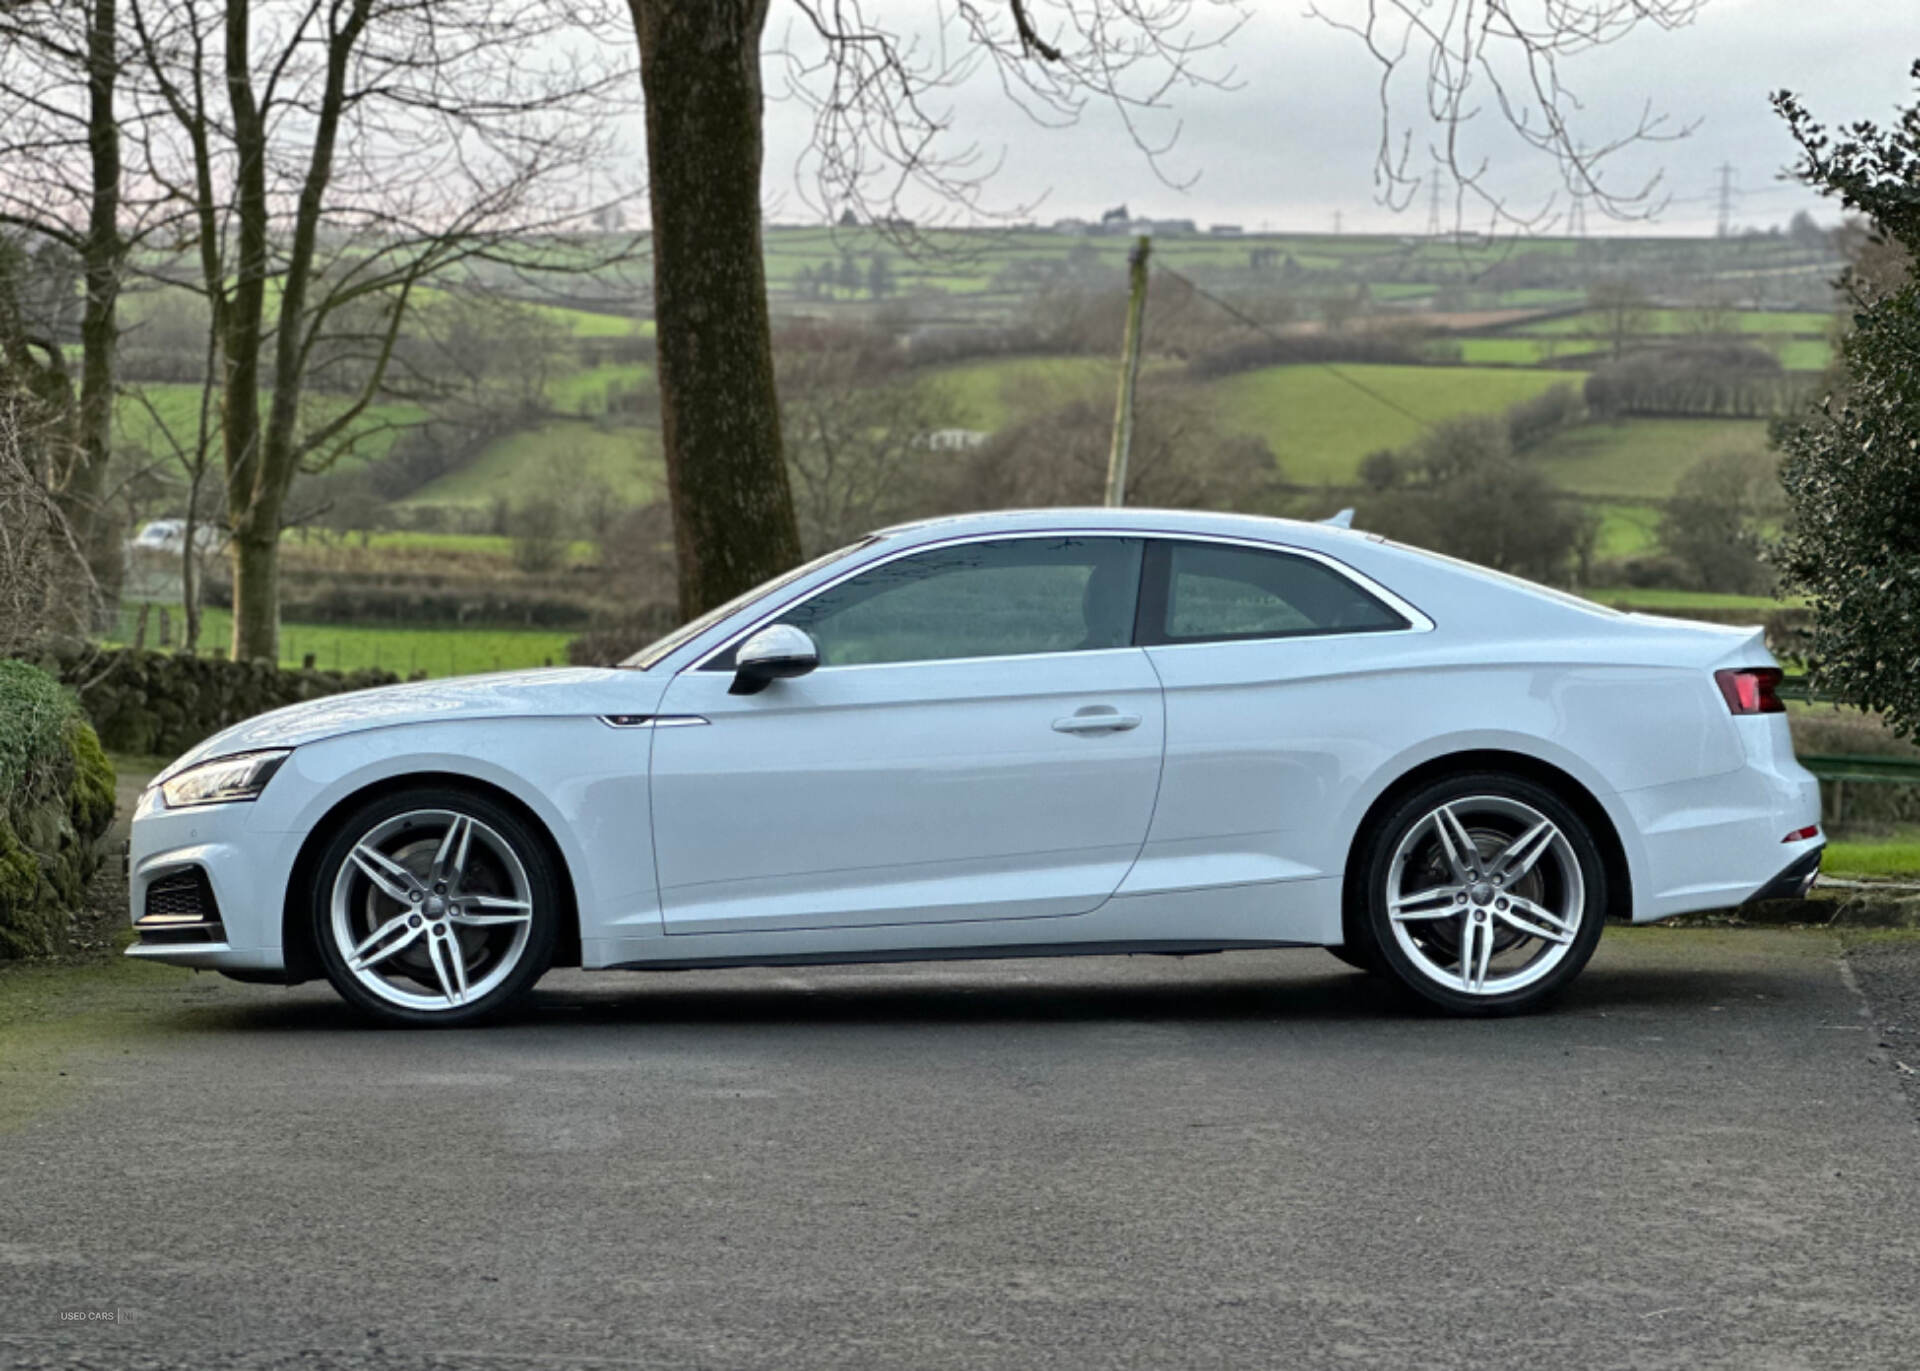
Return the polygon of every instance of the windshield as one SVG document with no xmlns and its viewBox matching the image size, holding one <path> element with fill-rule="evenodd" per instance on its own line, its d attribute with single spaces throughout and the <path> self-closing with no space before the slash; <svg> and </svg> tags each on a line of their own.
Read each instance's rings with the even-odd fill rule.
<svg viewBox="0 0 1920 1371">
<path fill-rule="evenodd" d="M 875 542 L 877 538 L 871 536 L 797 567 L 692 620 L 619 663 L 620 667 L 644 671 L 719 622 L 755 601 L 788 585 Z"/>
</svg>

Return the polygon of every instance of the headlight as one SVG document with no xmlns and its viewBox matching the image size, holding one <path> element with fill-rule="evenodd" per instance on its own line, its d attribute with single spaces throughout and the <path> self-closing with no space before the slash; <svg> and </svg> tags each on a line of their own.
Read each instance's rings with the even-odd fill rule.
<svg viewBox="0 0 1920 1371">
<path fill-rule="evenodd" d="M 169 809 L 256 799 L 290 753 L 289 749 L 235 755 L 198 764 L 164 781 L 160 787 L 165 804 Z"/>
</svg>

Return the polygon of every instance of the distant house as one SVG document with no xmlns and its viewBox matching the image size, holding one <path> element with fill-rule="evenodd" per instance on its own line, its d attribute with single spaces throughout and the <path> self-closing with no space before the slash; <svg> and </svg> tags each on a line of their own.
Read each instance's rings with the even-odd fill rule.
<svg viewBox="0 0 1920 1371">
<path fill-rule="evenodd" d="M 1090 229 L 1091 225 L 1086 219 L 1068 217 L 1056 220 L 1051 226 L 1051 231 L 1057 234 L 1068 235 L 1085 235 Z"/>
<path fill-rule="evenodd" d="M 991 435 L 984 431 L 961 428 L 945 428 L 927 432 L 918 436 L 914 446 L 931 451 L 970 451 L 981 447 Z"/>
<path fill-rule="evenodd" d="M 1240 224 L 1218 223 L 1209 226 L 1207 231 L 1211 236 L 1229 237 L 1242 235 L 1244 231 Z"/>
</svg>

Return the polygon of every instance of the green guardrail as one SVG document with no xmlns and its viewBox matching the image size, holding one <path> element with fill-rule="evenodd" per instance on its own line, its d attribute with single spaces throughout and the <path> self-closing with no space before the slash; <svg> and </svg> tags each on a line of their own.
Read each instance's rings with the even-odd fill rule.
<svg viewBox="0 0 1920 1371">
<path fill-rule="evenodd" d="M 1920 784 L 1920 760 L 1872 755 L 1802 755 L 1796 759 L 1822 781 L 1900 784 Z M 1806 675 L 1786 676 L 1775 690 L 1781 699 L 1805 701 L 1810 698 Z"/>
<path fill-rule="evenodd" d="M 1800 764 L 1822 781 L 1910 784 L 1920 784 L 1920 760 L 1875 756 L 1822 755 L 1807 755 L 1797 758 Z"/>
</svg>

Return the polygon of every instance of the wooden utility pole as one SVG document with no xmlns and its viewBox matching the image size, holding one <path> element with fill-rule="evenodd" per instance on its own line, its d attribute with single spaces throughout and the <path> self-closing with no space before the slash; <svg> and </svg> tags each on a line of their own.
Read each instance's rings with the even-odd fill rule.
<svg viewBox="0 0 1920 1371">
<path fill-rule="evenodd" d="M 1141 340 L 1148 285 L 1148 267 L 1150 252 L 1150 236 L 1141 235 L 1129 256 L 1130 289 L 1121 374 L 1104 504 L 1112 508 L 1124 504 L 1134 417 L 1134 400 L 1140 360 Z"/>
</svg>

